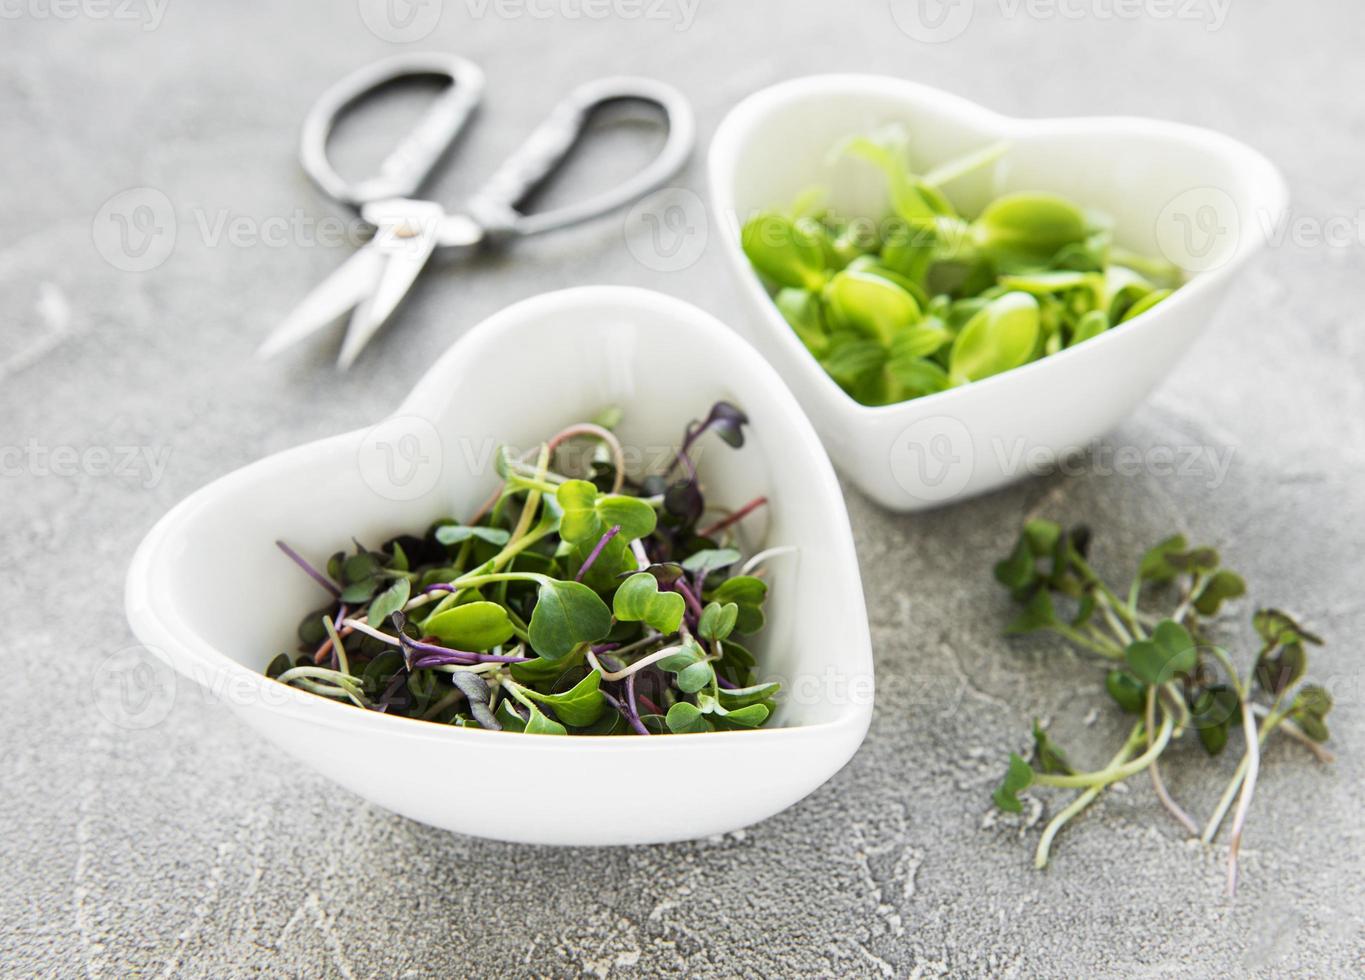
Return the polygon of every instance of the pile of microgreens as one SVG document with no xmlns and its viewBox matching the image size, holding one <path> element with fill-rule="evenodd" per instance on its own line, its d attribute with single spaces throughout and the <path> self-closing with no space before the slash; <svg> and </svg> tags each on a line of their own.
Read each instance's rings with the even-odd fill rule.
<svg viewBox="0 0 1365 980">
<path fill-rule="evenodd" d="M 886 175 L 892 215 L 880 221 L 844 220 L 822 209 L 823 189 L 808 190 L 786 213 L 765 212 L 745 222 L 741 243 L 751 263 L 774 292 L 774 303 L 803 343 L 844 391 L 864 405 L 885 405 L 923 396 L 1006 371 L 1090 339 L 1151 309 L 1182 283 L 1182 273 L 1170 263 L 1130 253 L 1113 245 L 1109 218 L 1050 193 L 1012 193 L 993 200 L 973 221 L 961 216 L 943 191 L 950 183 L 996 162 L 1009 148 L 999 143 L 919 175 L 910 171 L 906 129 L 893 125 L 840 145 L 835 154 L 851 153 L 870 161 Z"/>
<path fill-rule="evenodd" d="M 1036 866 L 1045 867 L 1055 835 L 1109 786 L 1146 770 L 1161 803 L 1187 831 L 1209 844 L 1236 802 L 1229 847 L 1228 892 L 1235 893 L 1240 842 L 1259 771 L 1260 746 L 1276 730 L 1304 744 L 1323 762 L 1332 758 L 1319 744 L 1329 738 L 1325 718 L 1331 707 L 1331 696 L 1322 687 L 1301 683 L 1307 667 L 1306 645 L 1322 642 L 1279 609 L 1258 609 L 1251 618 L 1261 646 L 1244 676 L 1227 651 L 1214 642 L 1213 621 L 1226 601 L 1245 595 L 1243 578 L 1221 566 L 1217 552 L 1207 547 L 1189 547 L 1183 535 L 1168 538 L 1143 555 L 1125 597 L 1112 590 L 1087 562 L 1089 531 L 1083 527 L 1066 530 L 1051 521 L 1028 521 L 1011 555 L 995 567 L 995 576 L 1024 608 L 1006 632 L 1019 634 L 1050 630 L 1109 664 L 1105 687 L 1120 709 L 1138 716 L 1127 739 L 1102 770 L 1078 773 L 1041 725 L 1034 723 L 1032 762 L 1014 754 L 993 799 L 1002 810 L 1020 812 L 1020 792 L 1034 784 L 1082 791 L 1045 828 L 1036 853 Z M 1161 776 L 1160 761 L 1175 741 L 1192 730 L 1210 756 L 1223 752 L 1232 730 L 1241 727 L 1245 753 L 1203 830 L 1169 795 Z"/>
<path fill-rule="evenodd" d="M 747 417 L 730 403 L 718 402 L 704 420 L 690 424 L 667 472 L 634 481 L 626 474 L 623 449 L 611 430 L 620 413 L 568 427 L 526 456 L 500 449 L 497 466 L 504 483 L 466 524 L 441 520 L 421 536 L 400 535 L 373 551 L 357 543 L 353 553 L 337 552 L 320 572 L 281 541 L 278 546 L 331 595 L 327 605 L 303 618 L 300 656 L 278 655 L 266 673 L 284 683 L 366 709 L 447 724 L 540 734 L 662 734 L 757 728 L 769 719 L 779 685 L 755 682 L 755 659 L 741 641 L 763 628 L 767 585 L 758 567 L 782 547 L 743 558 L 733 543 L 737 523 L 767 502 L 761 496 L 728 513 L 705 503 L 694 459 L 698 440 L 709 433 L 738 449 Z M 570 448 L 592 443 L 584 473 L 570 474 Z"/>
</svg>

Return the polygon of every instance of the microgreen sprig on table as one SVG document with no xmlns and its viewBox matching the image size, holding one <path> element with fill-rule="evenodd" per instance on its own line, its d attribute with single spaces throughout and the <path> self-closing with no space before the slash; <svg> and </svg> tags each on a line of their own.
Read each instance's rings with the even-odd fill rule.
<svg viewBox="0 0 1365 980">
<path fill-rule="evenodd" d="M 668 470 L 633 481 L 624 470 L 624 452 L 611 428 L 620 413 L 568 427 L 527 455 L 500 449 L 497 468 L 504 482 L 467 523 L 440 521 L 421 536 L 399 535 L 373 551 L 356 542 L 353 553 L 337 552 L 321 571 L 282 541 L 278 547 L 329 594 L 329 604 L 305 616 L 299 628 L 300 655 L 279 654 L 267 669 L 268 676 L 301 689 L 366 709 L 447 724 L 531 733 L 584 735 L 689 733 L 758 728 L 770 718 L 779 685 L 756 682 L 754 658 L 742 641 L 763 629 L 767 587 L 761 566 L 778 548 L 743 559 L 735 536 L 738 524 L 767 503 L 761 496 L 728 513 L 707 505 L 694 460 L 697 442 L 710 433 L 736 449 L 743 446 L 747 418 L 738 407 L 719 401 L 704 419 L 690 424 Z M 586 441 L 595 447 L 583 472 L 571 472 L 568 448 Z"/>
<path fill-rule="evenodd" d="M 1319 744 L 1329 738 L 1325 720 L 1333 702 L 1325 688 L 1302 682 L 1307 668 L 1307 647 L 1322 641 L 1279 609 L 1259 608 L 1251 618 L 1260 646 L 1244 673 L 1230 653 L 1215 643 L 1214 620 L 1226 602 L 1246 594 L 1242 577 L 1222 566 L 1217 552 L 1207 547 L 1190 547 L 1183 536 L 1169 537 L 1142 556 L 1132 582 L 1123 596 L 1110 587 L 1087 562 L 1090 533 L 1084 526 L 1067 530 L 1048 520 L 1028 521 L 1010 555 L 995 567 L 995 576 L 1023 608 L 1006 633 L 1053 632 L 1108 665 L 1105 688 L 1120 709 L 1137 717 L 1126 740 L 1102 769 L 1079 773 L 1041 725 L 1034 723 L 1032 762 L 1015 753 L 993 799 L 1003 811 L 1020 812 L 1020 793 L 1031 786 L 1050 786 L 1081 791 L 1044 829 L 1036 854 L 1036 866 L 1046 867 L 1055 835 L 1111 785 L 1146 771 L 1161 803 L 1182 826 L 1208 844 L 1213 841 L 1235 804 L 1229 847 L 1228 892 L 1235 893 L 1240 842 L 1258 777 L 1261 745 L 1277 730 L 1304 744 L 1323 762 L 1332 758 Z M 1219 755 L 1240 727 L 1245 747 L 1242 759 L 1207 822 L 1202 827 L 1169 795 L 1161 774 L 1161 761 L 1171 746 L 1187 732 L 1193 732 L 1209 755 Z"/>
<path fill-rule="evenodd" d="M 954 182 L 997 162 L 1009 149 L 998 143 L 919 175 L 909 169 L 909 135 L 904 126 L 890 125 L 835 149 L 867 160 L 885 175 L 892 218 L 879 221 L 845 220 L 821 208 L 822 188 L 804 193 L 786 212 L 764 212 L 745 222 L 741 242 L 748 258 L 772 291 L 775 305 L 811 354 L 849 395 L 865 405 L 893 404 L 998 374 L 1092 338 L 1151 309 L 1182 283 L 1182 273 L 1172 264 L 1115 247 L 1110 219 L 1051 193 L 1021 192 L 998 197 L 971 221 L 959 213 L 944 190 Z"/>
</svg>

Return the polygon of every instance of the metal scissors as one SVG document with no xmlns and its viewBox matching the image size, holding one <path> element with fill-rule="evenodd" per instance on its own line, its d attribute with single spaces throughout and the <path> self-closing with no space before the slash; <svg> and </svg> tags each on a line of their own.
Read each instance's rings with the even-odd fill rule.
<svg viewBox="0 0 1365 980">
<path fill-rule="evenodd" d="M 355 209 L 374 230 L 371 240 L 313 290 L 265 340 L 257 355 L 269 358 L 352 311 L 337 364 L 346 370 L 403 299 L 435 249 L 502 241 L 559 229 L 609 213 L 659 188 L 681 168 L 693 146 L 695 126 L 688 101 L 671 86 L 646 78 L 612 77 L 591 81 L 571 91 L 461 209 L 449 213 L 442 205 L 414 197 L 466 124 L 483 94 L 483 72 L 469 60 L 448 54 L 403 54 L 362 68 L 327 89 L 305 119 L 299 152 L 304 170 L 324 194 Z M 526 213 L 519 208 L 563 163 L 595 111 L 616 104 L 636 104 L 659 110 L 666 129 L 666 142 L 656 157 L 636 175 L 586 200 L 541 213 Z M 348 184 L 327 159 L 326 144 L 339 115 L 374 91 L 403 77 L 448 77 L 450 83 L 415 127 L 384 160 L 376 177 Z"/>
</svg>

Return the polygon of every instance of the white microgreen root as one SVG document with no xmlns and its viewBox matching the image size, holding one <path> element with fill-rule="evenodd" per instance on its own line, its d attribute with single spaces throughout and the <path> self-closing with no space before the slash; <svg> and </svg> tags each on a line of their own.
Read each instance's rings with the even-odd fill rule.
<svg viewBox="0 0 1365 980">
<path fill-rule="evenodd" d="M 1244 699 L 1241 704 L 1244 730 L 1247 745 L 1246 752 L 1247 768 L 1238 800 L 1229 847 L 1227 883 L 1227 893 L 1229 897 L 1235 897 L 1238 877 L 1238 857 L 1246 818 L 1254 792 L 1259 769 L 1259 736 L 1249 702 Z"/>
</svg>

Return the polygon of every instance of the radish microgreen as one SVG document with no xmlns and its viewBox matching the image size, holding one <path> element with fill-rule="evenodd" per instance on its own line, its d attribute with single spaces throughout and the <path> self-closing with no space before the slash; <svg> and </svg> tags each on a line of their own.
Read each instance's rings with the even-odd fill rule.
<svg viewBox="0 0 1365 980">
<path fill-rule="evenodd" d="M 1131 584 L 1122 597 L 1095 572 L 1088 560 L 1090 534 L 1083 526 L 1067 530 L 1047 520 L 1027 522 L 1010 554 L 995 566 L 995 576 L 1022 609 L 1005 631 L 1012 634 L 1050 632 L 1093 655 L 1107 670 L 1104 687 L 1120 711 L 1137 716 L 1127 739 L 1103 768 L 1079 773 L 1045 729 L 1035 721 L 1031 761 L 1013 753 L 993 799 L 1001 810 L 1018 813 L 1023 806 L 1020 794 L 1036 786 L 1080 790 L 1079 794 L 1047 824 L 1036 851 L 1035 865 L 1046 867 L 1055 835 L 1110 785 L 1146 771 L 1160 802 L 1191 835 L 1212 843 L 1236 802 L 1229 839 L 1228 890 L 1235 893 L 1240 843 L 1256 780 L 1262 743 L 1275 731 L 1294 738 L 1325 762 L 1332 758 L 1319 744 L 1329 738 L 1325 720 L 1333 702 L 1324 687 L 1302 683 L 1307 665 L 1307 647 L 1322 641 L 1281 610 L 1265 608 L 1254 612 L 1251 625 L 1261 644 L 1245 670 L 1219 642 L 1227 631 L 1216 619 L 1225 604 L 1246 594 L 1243 578 L 1225 567 L 1212 547 L 1190 547 L 1183 536 L 1168 537 L 1142 556 Z M 1160 771 L 1166 752 L 1186 734 L 1193 734 L 1211 757 L 1224 752 L 1234 730 L 1240 730 L 1244 753 L 1230 781 L 1202 829 L 1168 793 Z"/>
<path fill-rule="evenodd" d="M 266 675 L 297 688 L 374 711 L 448 724 L 541 734 L 605 735 L 708 732 L 759 727 L 772 715 L 778 686 L 757 683 L 754 656 L 736 641 L 762 629 L 766 581 L 740 571 L 743 557 L 734 529 L 767 501 L 762 496 L 730 511 L 709 507 L 692 457 L 698 440 L 708 435 L 742 449 L 747 416 L 728 402 L 718 402 L 703 419 L 689 424 L 667 470 L 633 480 L 624 470 L 624 451 L 610 428 L 621 416 L 611 412 L 563 430 L 528 455 L 502 449 L 496 458 L 501 487 L 468 522 L 440 521 L 421 535 L 401 535 L 372 550 L 360 544 L 332 556 L 320 571 L 282 541 L 279 548 L 327 592 L 330 603 L 305 617 L 299 628 L 300 654 L 272 659 Z"/>
</svg>

